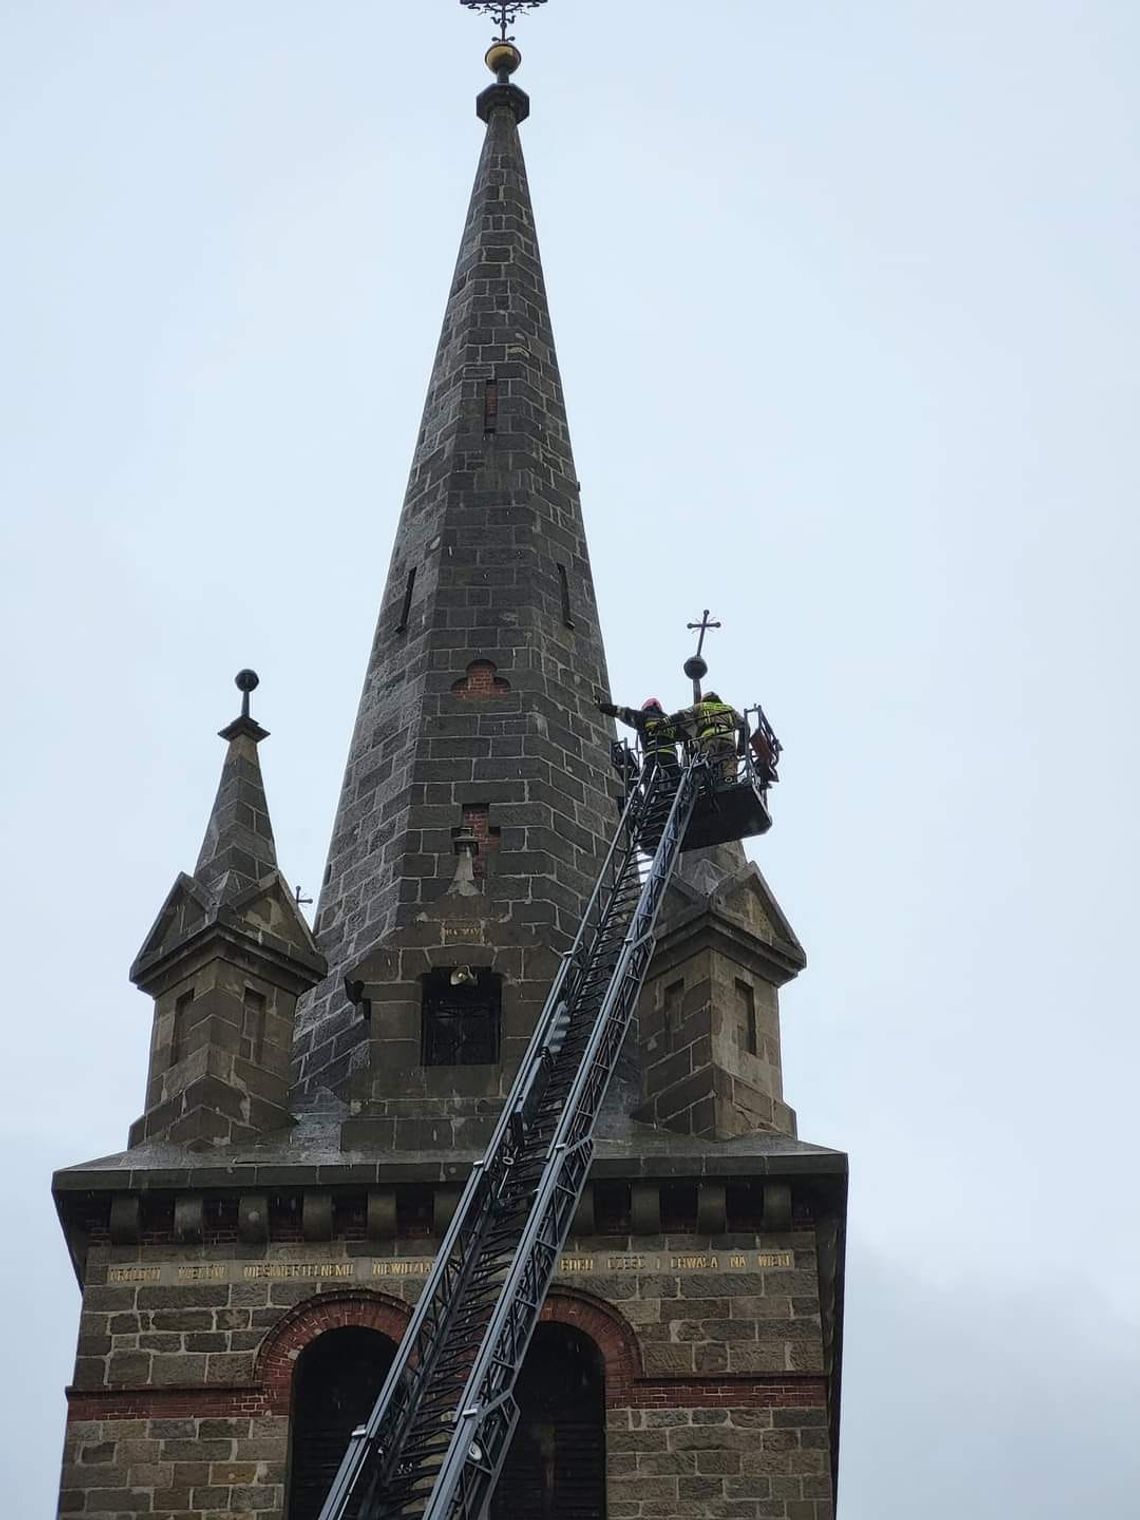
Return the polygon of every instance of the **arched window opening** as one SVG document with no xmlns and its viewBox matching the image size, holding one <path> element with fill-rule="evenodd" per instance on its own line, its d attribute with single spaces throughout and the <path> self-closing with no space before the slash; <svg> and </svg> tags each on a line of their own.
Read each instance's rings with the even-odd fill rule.
<svg viewBox="0 0 1140 1520">
<path fill-rule="evenodd" d="M 605 1520 L 605 1405 L 604 1364 L 598 1348 L 584 1333 L 567 1326 L 545 1322 L 537 1328 L 514 1391 L 521 1415 L 489 1512 L 492 1520 Z"/>
<path fill-rule="evenodd" d="M 348 1445 L 352 1430 L 366 1418 L 376 1401 L 397 1348 L 387 1336 L 366 1327 L 335 1328 L 321 1335 L 301 1352 L 294 1375 L 293 1414 L 287 1520 L 317 1520 Z"/>
</svg>

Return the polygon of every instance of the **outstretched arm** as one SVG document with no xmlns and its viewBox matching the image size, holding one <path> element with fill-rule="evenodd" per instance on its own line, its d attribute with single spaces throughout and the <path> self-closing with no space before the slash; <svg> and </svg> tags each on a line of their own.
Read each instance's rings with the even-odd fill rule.
<svg viewBox="0 0 1140 1520">
<path fill-rule="evenodd" d="M 598 702 L 598 708 L 604 715 L 615 718 L 626 726 L 633 728 L 640 733 L 644 725 L 643 716 L 639 711 L 609 703 Z"/>
</svg>

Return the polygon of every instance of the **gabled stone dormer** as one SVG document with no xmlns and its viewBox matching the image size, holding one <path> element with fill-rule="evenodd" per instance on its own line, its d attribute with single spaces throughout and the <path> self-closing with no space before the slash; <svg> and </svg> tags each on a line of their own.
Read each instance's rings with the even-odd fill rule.
<svg viewBox="0 0 1140 1520">
<path fill-rule="evenodd" d="M 257 682 L 252 672 L 242 672 L 237 681 L 244 693 L 242 715 L 220 732 L 229 745 L 219 786 L 194 875 L 180 874 L 130 971 L 132 981 L 155 1000 L 145 1112 L 130 1129 L 130 1145 L 161 1138 L 198 1148 L 249 1139 L 289 1125 L 288 1095 L 296 1000 L 325 974 L 325 963 L 288 885 L 279 872 L 257 750 L 267 733 L 248 715 L 249 692 Z"/>
<path fill-rule="evenodd" d="M 638 1008 L 644 1101 L 636 1117 L 681 1133 L 724 1139 L 764 1130 L 796 1136 L 795 1113 L 783 1100 L 778 990 L 807 965 L 803 949 L 758 868 L 734 844 L 690 853 L 669 891 L 659 928 L 657 949 Z"/>
</svg>

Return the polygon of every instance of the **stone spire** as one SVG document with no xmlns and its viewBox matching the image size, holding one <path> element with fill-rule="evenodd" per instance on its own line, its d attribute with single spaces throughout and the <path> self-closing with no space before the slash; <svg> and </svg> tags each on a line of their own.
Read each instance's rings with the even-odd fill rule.
<svg viewBox="0 0 1140 1520">
<path fill-rule="evenodd" d="M 220 732 L 228 744 L 221 779 L 194 874 L 180 873 L 131 969 L 131 980 L 155 1000 L 145 1112 L 131 1128 L 131 1145 L 154 1139 L 170 1139 L 198 1149 L 251 1139 L 288 1126 L 289 1073 L 297 999 L 322 977 L 326 968 L 290 888 L 279 872 L 256 746 L 268 735 L 249 715 L 249 694 L 258 684 L 256 673 L 244 669 L 235 680 L 243 695 L 242 714 Z"/>
<path fill-rule="evenodd" d="M 348 759 L 317 916 L 317 933 L 331 973 L 301 1016 L 297 1073 L 303 1092 L 339 1087 L 366 1063 L 367 1026 L 343 993 L 344 977 L 384 982 L 390 1017 L 383 1026 L 384 1068 L 414 1083 L 422 1044 L 419 1005 L 422 979 L 438 964 L 480 961 L 517 990 L 519 971 L 504 953 L 530 943 L 554 951 L 566 947 L 614 820 L 607 730 L 594 707 L 607 679 L 575 469 L 519 131 L 529 112 L 529 98 L 509 81 L 518 53 L 496 47 L 487 60 L 499 78 L 476 102 L 486 132 L 445 315 Z M 505 997 L 499 1067 L 509 1072 L 526 1016 Z M 446 955 L 445 945 L 479 946 Z M 497 1075 L 487 1095 L 502 1093 Z"/>
<path fill-rule="evenodd" d="M 219 784 L 193 877 L 213 896 L 226 901 L 277 870 L 276 851 L 256 746 L 269 735 L 249 714 L 250 693 L 259 685 L 256 673 L 244 669 L 235 680 L 243 694 L 242 714 L 219 733 L 229 744 Z"/>
</svg>

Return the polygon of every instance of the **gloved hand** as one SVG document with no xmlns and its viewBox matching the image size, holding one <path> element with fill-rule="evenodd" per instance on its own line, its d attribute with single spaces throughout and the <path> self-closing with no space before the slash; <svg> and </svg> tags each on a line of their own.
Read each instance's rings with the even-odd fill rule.
<svg viewBox="0 0 1140 1520">
<path fill-rule="evenodd" d="M 617 716 L 618 709 L 615 704 L 604 702 L 598 702 L 597 705 L 599 711 L 604 715 L 612 718 Z"/>
</svg>

